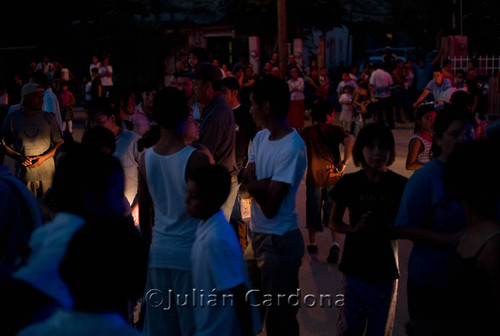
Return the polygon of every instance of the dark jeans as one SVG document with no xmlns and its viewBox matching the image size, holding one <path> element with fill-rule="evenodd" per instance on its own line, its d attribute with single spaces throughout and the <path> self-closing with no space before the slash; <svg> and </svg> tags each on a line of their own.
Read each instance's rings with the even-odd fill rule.
<svg viewBox="0 0 500 336">
<path fill-rule="evenodd" d="M 409 94 L 407 90 L 403 87 L 396 87 L 395 90 L 394 94 L 396 111 L 396 118 L 397 122 L 402 120 L 401 111 L 403 109 L 407 116 L 409 121 L 413 121 L 414 120 L 413 113 L 413 108 L 411 103 L 410 102 Z"/>
<path fill-rule="evenodd" d="M 392 107 L 393 109 L 393 100 L 391 95 L 390 97 L 382 98 L 377 98 L 378 100 L 376 103 L 377 118 L 377 122 L 384 123 L 384 115 L 385 113 L 385 118 L 388 125 L 390 129 L 394 129 L 394 121 Z"/>
<path fill-rule="evenodd" d="M 304 242 L 300 230 L 289 231 L 282 236 L 270 234 L 255 233 L 248 229 L 249 243 L 244 255 L 253 289 L 264 319 L 267 336 L 283 335 L 294 336 L 299 336 L 299 325 L 296 317 L 299 307 L 292 301 L 287 300 L 291 295 L 296 294 L 299 287 L 298 274 L 304 252 Z M 268 302 L 268 294 L 273 298 L 271 304 L 262 304 L 264 300 Z"/>
</svg>

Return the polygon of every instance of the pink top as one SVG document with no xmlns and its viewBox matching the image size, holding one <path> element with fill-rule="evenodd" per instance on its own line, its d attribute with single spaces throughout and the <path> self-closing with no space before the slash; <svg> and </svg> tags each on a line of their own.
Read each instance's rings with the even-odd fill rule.
<svg viewBox="0 0 500 336">
<path fill-rule="evenodd" d="M 61 93 L 60 91 L 58 98 L 59 98 L 59 102 L 61 107 L 66 107 L 72 104 L 70 103 L 74 100 L 73 95 L 70 91 L 62 91 Z"/>
</svg>

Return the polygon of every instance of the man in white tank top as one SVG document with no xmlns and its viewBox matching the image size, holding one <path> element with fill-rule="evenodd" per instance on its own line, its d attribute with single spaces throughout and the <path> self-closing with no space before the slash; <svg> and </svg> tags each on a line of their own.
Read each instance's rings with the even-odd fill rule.
<svg viewBox="0 0 500 336">
<path fill-rule="evenodd" d="M 151 335 L 193 335 L 195 330 L 192 301 L 185 299 L 185 295 L 191 296 L 193 289 L 191 278 L 191 249 L 194 242 L 196 229 L 199 221 L 188 216 L 185 209 L 184 199 L 187 195 L 187 187 L 186 176 L 197 167 L 209 164 L 209 159 L 204 153 L 184 144 L 184 126 L 188 116 L 189 109 L 184 95 L 176 88 L 168 87 L 158 92 L 154 100 L 153 118 L 160 127 L 160 139 L 156 144 L 141 153 L 139 168 L 139 181 L 138 192 L 140 227 L 142 235 L 150 243 L 148 273 L 143 305 L 145 306 L 144 331 Z"/>
</svg>

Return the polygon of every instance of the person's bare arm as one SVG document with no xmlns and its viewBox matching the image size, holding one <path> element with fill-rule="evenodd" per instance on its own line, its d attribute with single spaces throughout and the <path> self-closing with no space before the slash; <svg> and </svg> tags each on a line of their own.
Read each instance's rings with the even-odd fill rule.
<svg viewBox="0 0 500 336">
<path fill-rule="evenodd" d="M 431 62 L 432 65 L 435 65 L 440 59 L 443 53 L 444 48 L 442 47 L 444 46 L 441 46 L 436 56 Z"/>
<path fill-rule="evenodd" d="M 19 153 L 8 146 L 3 144 L 1 144 L 2 148 L 6 155 L 7 155 L 13 159 L 20 162 L 22 166 L 30 166 L 32 161 L 30 157 L 25 156 Z"/>
<path fill-rule="evenodd" d="M 200 167 L 211 164 L 212 164 L 213 157 L 211 160 L 210 157 L 202 151 L 200 150 L 196 150 L 198 151 L 193 152 L 188 161 L 186 169 L 186 179 L 190 172 L 191 172 Z"/>
<path fill-rule="evenodd" d="M 424 166 L 424 164 L 420 163 L 417 162 L 417 157 L 424 149 L 422 144 L 420 140 L 416 139 L 412 139 L 409 144 L 409 147 L 406 160 L 406 169 L 409 170 L 416 170 Z"/>
<path fill-rule="evenodd" d="M 138 190 L 137 194 L 139 209 L 139 225 L 141 233 L 147 244 L 150 245 L 152 240 L 152 228 L 154 223 L 153 218 L 154 218 L 153 209 L 153 202 L 149 190 L 147 183 L 145 163 L 144 159 L 145 155 L 145 151 L 140 153 L 139 171 L 138 178 Z"/>
<path fill-rule="evenodd" d="M 338 164 L 337 168 L 338 172 L 342 172 L 344 171 L 346 166 L 350 159 L 352 152 L 353 144 L 354 142 L 351 136 L 348 135 L 348 136 L 344 138 L 343 143 L 344 147 L 344 151 L 343 160 Z"/>
<path fill-rule="evenodd" d="M 278 212 L 282 202 L 290 187 L 290 184 L 274 181 L 269 178 L 257 180 L 255 173 L 255 163 L 249 163 L 245 171 L 245 177 L 240 188 L 240 195 L 244 198 L 248 198 L 249 195 L 256 201 L 264 215 L 268 218 L 274 217 Z"/>
<path fill-rule="evenodd" d="M 53 147 L 52 147 L 46 152 L 40 155 L 31 157 L 31 162 L 35 162 L 28 166 L 34 168 L 41 165 L 47 160 L 53 157 L 55 154 L 57 150 L 64 142 L 62 139 L 55 143 Z"/>
<path fill-rule="evenodd" d="M 418 107 L 419 105 L 430 92 L 430 90 L 426 88 L 425 88 L 422 93 L 417 100 L 413 105 L 414 107 Z"/>
<path fill-rule="evenodd" d="M 336 202 L 332 202 L 332 208 L 331 213 L 329 218 L 329 222 L 328 227 L 329 225 L 330 230 L 340 233 L 347 234 L 351 234 L 356 233 L 360 228 L 359 224 L 353 227 L 349 225 L 343 221 L 344 214 L 346 209 L 346 207 Z"/>
<path fill-rule="evenodd" d="M 215 160 L 212 155 L 210 151 L 207 147 L 202 144 L 200 144 L 200 149 L 209 159 L 209 163 L 211 164 L 215 164 Z"/>
</svg>

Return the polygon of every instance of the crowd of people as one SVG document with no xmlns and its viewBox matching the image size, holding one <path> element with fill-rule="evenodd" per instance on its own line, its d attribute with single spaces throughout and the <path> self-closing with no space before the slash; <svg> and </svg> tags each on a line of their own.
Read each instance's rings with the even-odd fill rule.
<svg viewBox="0 0 500 336">
<path fill-rule="evenodd" d="M 465 91 L 449 78 L 449 67 L 427 69 L 433 77 L 418 92 L 423 73 L 390 57 L 359 74 L 356 65 L 342 72 L 338 84 L 314 63 L 304 69 L 291 54 L 285 78 L 280 77 L 277 52 L 265 64 L 261 76 L 242 58 L 231 70 L 209 57 L 206 48 L 194 47 L 176 65 L 176 71 L 163 86 L 149 83 L 139 88 L 128 82 L 116 81 L 108 58 L 92 57 L 84 107 L 87 118 L 81 142 L 72 137 L 75 97 L 70 90 L 71 81 L 54 79 L 54 68 L 47 58 L 21 88 L 19 104 L 9 106 L 1 128 L 1 151 L 16 162 L 13 176 L 3 164 L 0 173 L 1 248 L 0 279 L 2 330 L 7 335 L 91 334 L 128 335 L 257 335 L 264 329 L 267 335 L 299 335 L 298 306 L 286 298 L 297 293 L 303 253 L 317 254 L 316 235 L 327 227 L 332 237 L 326 262 L 339 264 L 343 294 L 345 303 L 339 308 L 339 335 L 388 335 L 392 331 L 399 273 L 397 241 L 406 238 L 413 242 L 408 268 L 408 335 L 488 335 L 500 332 L 496 317 L 500 312 L 500 178 L 498 174 L 498 127 L 480 128 L 481 114 L 465 73 Z M 394 122 L 402 122 L 402 110 L 415 125 L 415 134 L 409 141 L 406 169 L 415 171 L 409 179 L 388 169 L 395 160 Z M 306 223 L 299 223 L 295 198 L 303 179 L 306 187 Z M 250 222 L 243 219 L 242 206 L 250 201 Z M 342 107 L 337 121 L 330 94 Z M 360 169 L 353 173 L 343 174 L 351 161 Z M 464 299 L 475 306 L 464 307 L 463 293 L 474 295 Z M 307 243 L 300 232 L 302 224 L 308 231 Z M 473 178 L 464 178 L 464 166 Z M 312 125 L 304 125 L 309 113 Z M 346 236 L 342 248 L 339 235 Z"/>
</svg>

